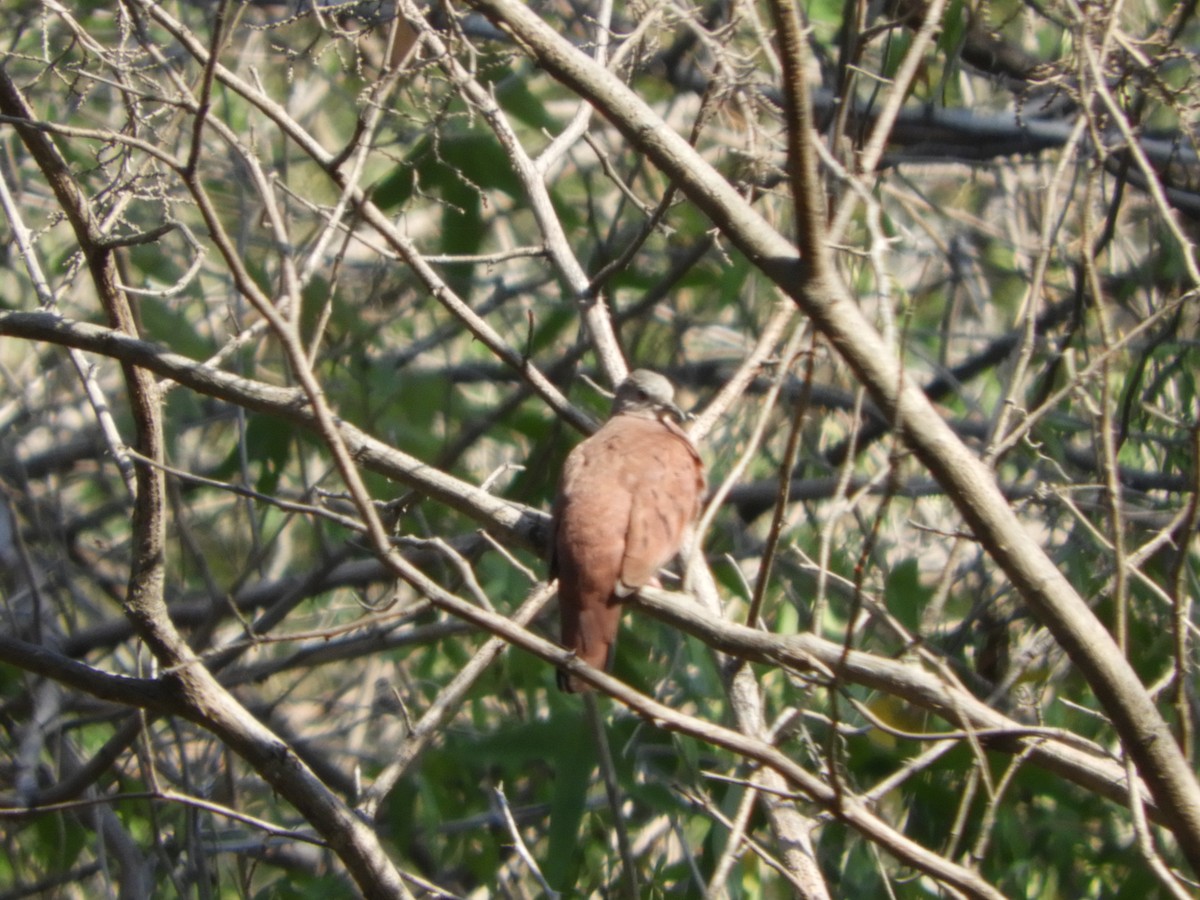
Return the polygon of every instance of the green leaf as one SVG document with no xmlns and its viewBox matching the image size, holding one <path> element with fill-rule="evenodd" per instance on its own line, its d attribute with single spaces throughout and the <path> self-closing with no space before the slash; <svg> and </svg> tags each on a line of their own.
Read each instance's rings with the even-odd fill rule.
<svg viewBox="0 0 1200 900">
<path fill-rule="evenodd" d="M 183 300 L 148 297 L 141 299 L 140 306 L 141 321 L 147 338 L 194 359 L 204 359 L 216 350 L 212 342 L 197 331 L 194 313 L 187 311 Z"/>
<path fill-rule="evenodd" d="M 579 834 L 592 773 L 596 763 L 596 752 L 578 698 L 564 698 L 576 708 L 560 708 L 555 711 L 555 737 L 543 749 L 549 756 L 554 773 L 546 858 L 542 869 L 551 887 L 568 891 L 575 881 L 574 875 L 582 860 L 579 850 Z"/>
<path fill-rule="evenodd" d="M 376 205 L 389 210 L 401 206 L 411 198 L 418 183 L 423 191 L 450 200 L 447 192 L 460 196 L 462 191 L 467 190 L 478 196 L 481 190 L 496 190 L 515 198 L 522 195 L 520 182 L 508 157 L 491 132 L 480 129 L 444 135 L 435 143 L 430 137 L 422 138 L 399 166 L 377 183 L 373 192 Z"/>
<path fill-rule="evenodd" d="M 938 48 L 947 56 L 958 52 L 965 33 L 967 21 L 965 13 L 963 0 L 952 0 L 947 5 L 943 16 L 942 29 L 937 41 Z"/>
<path fill-rule="evenodd" d="M 549 114 L 543 101 L 530 91 L 528 73 L 523 71 L 511 75 L 503 80 L 501 87 L 497 91 L 497 99 L 504 111 L 524 124 L 538 131 L 556 132 L 560 127 L 557 119 Z"/>
<path fill-rule="evenodd" d="M 892 32 L 887 39 L 883 64 L 883 76 L 889 79 L 894 78 L 901 64 L 909 51 L 911 44 L 911 36 L 907 33 Z"/>
<path fill-rule="evenodd" d="M 255 491 L 266 494 L 272 494 L 277 486 L 290 454 L 293 427 L 283 420 L 267 415 L 259 415 L 251 418 L 246 428 L 246 459 L 252 468 L 258 466 L 258 476 L 255 482 Z M 241 472 L 241 449 L 236 443 L 214 474 L 216 478 L 231 479 Z"/>
<path fill-rule="evenodd" d="M 36 836 L 37 857 L 49 871 L 67 871 L 75 864 L 82 850 L 88 844 L 88 834 L 74 817 L 57 814 L 36 815 L 31 829 Z"/>
<path fill-rule="evenodd" d="M 379 208 L 386 211 L 392 211 L 404 205 L 411 198 L 416 182 L 416 170 L 412 163 L 406 160 L 375 184 L 371 193 L 372 198 Z"/>
<path fill-rule="evenodd" d="M 922 612 L 933 591 L 921 584 L 917 559 L 908 559 L 895 566 L 888 574 L 885 586 L 886 607 L 911 631 L 919 628 Z"/>
<path fill-rule="evenodd" d="M 325 900 L 349 900 L 357 895 L 343 876 L 331 874 L 313 876 L 307 875 L 301 870 L 292 870 L 284 877 L 273 880 L 256 892 L 253 896 L 256 900 L 311 900 L 316 897 Z"/>
</svg>

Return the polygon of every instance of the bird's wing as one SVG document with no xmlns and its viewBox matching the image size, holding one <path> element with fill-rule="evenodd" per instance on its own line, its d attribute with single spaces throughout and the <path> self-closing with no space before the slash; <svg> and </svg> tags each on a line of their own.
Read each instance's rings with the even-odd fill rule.
<svg viewBox="0 0 1200 900">
<path fill-rule="evenodd" d="M 684 435 L 663 428 L 662 423 L 651 422 L 657 431 L 641 442 L 626 460 L 631 472 L 636 474 L 636 484 L 630 492 L 631 504 L 618 590 L 628 593 L 649 583 L 659 569 L 679 551 L 688 526 L 696 516 L 704 486 L 703 468 L 694 447 Z"/>
<path fill-rule="evenodd" d="M 632 496 L 619 486 L 620 440 L 614 440 L 612 429 L 603 429 L 573 451 L 564 467 L 559 494 L 555 504 L 554 564 L 558 577 L 563 644 L 590 664 L 600 668 L 606 667 L 616 636 L 622 610 L 614 594 L 621 567 Z"/>
</svg>

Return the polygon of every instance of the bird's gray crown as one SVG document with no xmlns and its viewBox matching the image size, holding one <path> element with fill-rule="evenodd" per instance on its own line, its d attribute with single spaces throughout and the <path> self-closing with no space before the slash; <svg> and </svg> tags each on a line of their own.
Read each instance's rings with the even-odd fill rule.
<svg viewBox="0 0 1200 900">
<path fill-rule="evenodd" d="M 638 369 L 631 372 L 617 388 L 612 411 L 612 415 L 638 415 L 655 418 L 665 412 L 670 414 L 680 421 L 684 419 L 683 413 L 673 401 L 674 389 L 670 381 L 664 375 L 645 369 Z"/>
</svg>

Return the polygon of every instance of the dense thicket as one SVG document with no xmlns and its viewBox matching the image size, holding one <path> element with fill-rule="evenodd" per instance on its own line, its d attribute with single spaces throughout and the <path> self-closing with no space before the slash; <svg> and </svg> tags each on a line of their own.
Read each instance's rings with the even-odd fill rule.
<svg viewBox="0 0 1200 900">
<path fill-rule="evenodd" d="M 0 86 L 0 600 L 0 896 L 487 896 L 1186 897 L 1200 875 L 1200 788 L 1194 774 L 1198 486 L 1197 27 L 1195 3 L 971 2 L 584 0 L 281 4 L 228 2 L 0 3 L 6 28 Z M 544 583 L 548 507 L 563 456 L 608 408 L 604 392 L 636 365 L 671 376 L 709 468 L 711 493 L 687 576 L 630 603 L 611 677 L 594 674 L 598 703 L 557 693 L 554 596 Z"/>
</svg>

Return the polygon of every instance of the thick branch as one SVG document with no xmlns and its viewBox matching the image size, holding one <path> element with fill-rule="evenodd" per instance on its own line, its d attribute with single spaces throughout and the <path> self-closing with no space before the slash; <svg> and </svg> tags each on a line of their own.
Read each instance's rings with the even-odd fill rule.
<svg viewBox="0 0 1200 900">
<path fill-rule="evenodd" d="M 146 342 L 96 325 L 73 321 L 48 312 L 0 312 L 0 334 L 45 341 L 86 350 L 139 366 L 201 393 L 250 409 L 282 417 L 308 430 L 317 426 L 302 391 L 272 386 L 204 365 Z M 346 421 L 338 423 L 352 453 L 364 467 L 394 479 L 489 526 L 522 547 L 541 546 L 542 515 L 448 475 L 372 437 Z"/>
<path fill-rule="evenodd" d="M 841 680 L 890 694 L 941 717 L 965 733 L 975 733 L 984 744 L 1015 754 L 1026 753 L 1039 765 L 1122 806 L 1128 803 L 1129 789 L 1123 765 L 1070 734 L 1050 729 L 1031 728 L 1011 719 L 964 690 L 953 686 L 921 666 L 860 651 L 846 651 L 843 645 L 808 633 L 777 635 L 714 618 L 675 594 L 647 589 L 635 599 L 638 607 L 719 651 L 738 658 L 793 670 L 816 670 Z"/>
</svg>

